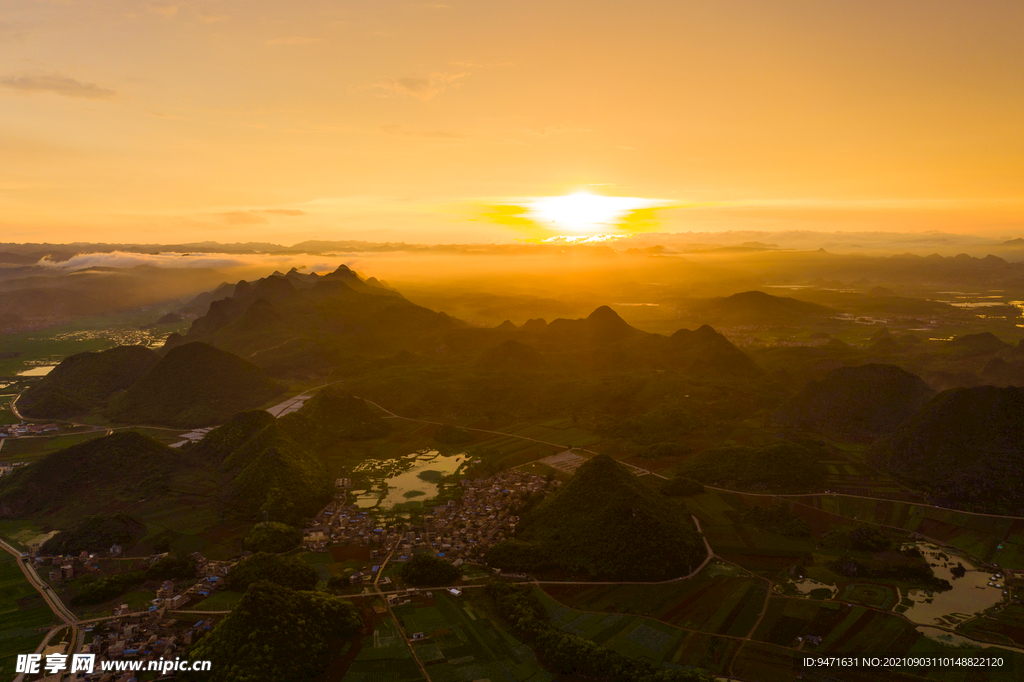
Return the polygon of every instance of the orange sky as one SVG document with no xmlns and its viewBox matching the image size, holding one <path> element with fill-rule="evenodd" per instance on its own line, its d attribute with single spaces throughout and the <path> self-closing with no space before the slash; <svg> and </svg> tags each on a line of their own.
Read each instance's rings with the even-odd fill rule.
<svg viewBox="0 0 1024 682">
<path fill-rule="evenodd" d="M 524 233 L 482 218 L 491 204 L 582 191 L 680 202 L 659 214 L 662 230 L 787 229 L 949 231 L 1020 237 L 1024 230 L 1024 8 L 1020 0 L 963 2 L 928 0 L 834 2 L 641 0 L 637 2 L 578 1 L 304 2 L 221 0 L 138 2 L 115 0 L 3 0 L 0 17 L 0 241 L 298 241 L 309 238 L 432 241 L 508 241 Z"/>
</svg>

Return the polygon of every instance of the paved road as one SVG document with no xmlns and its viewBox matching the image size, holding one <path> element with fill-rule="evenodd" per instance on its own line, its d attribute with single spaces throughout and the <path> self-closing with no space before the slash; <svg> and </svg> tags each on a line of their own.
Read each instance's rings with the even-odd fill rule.
<svg viewBox="0 0 1024 682">
<path fill-rule="evenodd" d="M 36 653 L 42 652 L 56 634 L 66 627 L 70 628 L 70 634 L 68 638 L 71 653 L 79 650 L 81 646 L 80 639 L 84 638 L 84 633 L 79 630 L 77 617 L 61 601 L 46 582 L 42 580 L 30 563 L 21 560 L 21 552 L 4 540 L 0 538 L 0 548 L 17 558 L 17 563 L 28 581 L 40 594 L 57 617 L 63 621 L 64 625 L 57 626 L 51 629 L 37 648 Z M 15 682 L 20 682 L 24 675 L 19 675 Z"/>
<path fill-rule="evenodd" d="M 1024 516 L 1017 516 L 972 512 L 923 503 L 860 495 L 854 495 L 842 493 L 813 493 L 795 494 L 757 493 L 721 488 L 710 486 L 704 486 L 709 489 L 724 492 L 763 497 L 788 498 L 807 498 L 822 497 L 860 499 L 875 501 L 892 502 L 931 509 L 936 509 L 985 518 L 998 519 L 1006 519 L 1024 521 Z M 459 427 L 465 430 L 504 436 L 568 449 L 567 445 L 551 443 L 513 434 L 497 431 L 464 427 Z M 420 423 L 440 425 L 446 425 L 442 422 L 414 419 L 398 415 L 376 403 L 367 399 L 361 398 L 366 402 L 376 407 L 394 418 Z M 636 471 L 638 475 L 649 475 L 668 480 L 665 476 L 626 462 L 621 462 Z M 600 453 L 582 448 L 578 448 L 580 451 L 595 455 Z"/>
</svg>

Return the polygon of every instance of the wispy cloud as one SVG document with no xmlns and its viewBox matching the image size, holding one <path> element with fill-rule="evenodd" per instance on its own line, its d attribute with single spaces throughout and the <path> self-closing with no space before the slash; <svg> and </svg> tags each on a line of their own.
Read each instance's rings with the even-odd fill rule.
<svg viewBox="0 0 1024 682">
<path fill-rule="evenodd" d="M 430 138 L 441 139 L 462 139 L 467 136 L 457 131 L 435 130 L 420 130 L 410 129 L 404 126 L 397 124 L 385 124 L 380 126 L 380 129 L 387 134 L 400 136 Z"/>
<path fill-rule="evenodd" d="M 266 41 L 266 45 L 274 46 L 281 45 L 305 45 L 323 42 L 323 39 L 319 38 L 296 36 L 286 37 L 277 38 Z"/>
<path fill-rule="evenodd" d="M 265 209 L 258 212 L 262 213 L 282 215 L 292 217 L 296 217 L 305 215 L 304 211 L 296 209 Z"/>
<path fill-rule="evenodd" d="M 28 34 L 28 31 L 23 27 L 8 21 L 0 19 L 0 42 L 4 42 L 20 40 Z"/>
<path fill-rule="evenodd" d="M 248 211 L 233 211 L 219 214 L 222 219 L 227 223 L 233 225 L 242 225 L 261 224 L 269 222 L 267 218 Z"/>
<path fill-rule="evenodd" d="M 179 7 L 174 5 L 151 5 L 149 9 L 153 12 L 165 17 L 169 18 L 174 16 L 178 13 Z"/>
<path fill-rule="evenodd" d="M 448 88 L 457 86 L 457 81 L 467 75 L 466 73 L 445 73 L 435 72 L 426 77 L 407 77 L 392 79 L 376 84 L 370 87 L 382 93 L 391 93 L 415 97 L 425 101 L 433 98 Z"/>
<path fill-rule="evenodd" d="M 25 93 L 47 92 L 68 97 L 87 99 L 100 99 L 107 100 L 115 98 L 117 94 L 114 90 L 104 88 L 92 83 L 85 83 L 66 76 L 58 75 L 44 75 L 40 76 L 14 76 L 0 78 L 0 86 Z"/>
<path fill-rule="evenodd" d="M 205 23 L 218 23 L 226 21 L 230 18 L 226 15 L 201 15 L 199 19 Z"/>
</svg>

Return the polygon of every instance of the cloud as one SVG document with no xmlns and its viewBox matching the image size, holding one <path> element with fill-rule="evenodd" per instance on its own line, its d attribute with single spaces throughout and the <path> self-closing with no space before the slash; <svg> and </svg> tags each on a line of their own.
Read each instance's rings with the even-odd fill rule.
<svg viewBox="0 0 1024 682">
<path fill-rule="evenodd" d="M 306 254 L 277 255 L 273 254 L 237 254 L 193 252 L 189 253 L 170 252 L 150 253 L 139 253 L 120 251 L 78 254 L 66 261 L 55 262 L 45 258 L 39 261 L 37 265 L 60 270 L 72 271 L 94 267 L 129 268 L 145 265 L 164 268 L 214 268 L 224 270 L 239 268 L 251 269 L 256 268 L 265 270 L 260 276 L 264 276 L 275 270 L 286 271 L 294 267 L 307 272 L 325 273 L 333 271 L 342 263 L 355 265 L 351 258 L 347 260 L 340 257 L 316 256 L 319 260 L 310 265 L 310 257 Z"/>
<path fill-rule="evenodd" d="M 175 16 L 179 10 L 178 6 L 170 5 L 151 5 L 149 10 L 168 18 Z"/>
<path fill-rule="evenodd" d="M 0 42 L 14 41 L 23 39 L 28 33 L 28 31 L 21 27 L 13 23 L 4 20 L 0 20 Z"/>
<path fill-rule="evenodd" d="M 88 99 L 113 99 L 118 94 L 113 90 L 104 88 L 92 83 L 83 83 L 72 78 L 60 75 L 45 75 L 43 76 L 15 76 L 0 78 L 0 86 L 25 93 L 40 92 L 47 92 L 68 97 Z"/>
<path fill-rule="evenodd" d="M 467 136 L 456 131 L 434 130 L 414 130 L 398 124 L 385 124 L 380 126 L 381 130 L 387 134 L 391 135 L 413 137 L 440 139 L 462 139 Z"/>
<path fill-rule="evenodd" d="M 285 37 L 268 40 L 265 44 L 270 46 L 281 45 L 305 45 L 323 42 L 323 39 L 319 38 L 304 37 L 298 36 L 291 37 Z"/>
<path fill-rule="evenodd" d="M 296 209 L 265 209 L 258 212 L 265 213 L 283 215 L 291 217 L 296 217 L 305 215 L 304 211 Z"/>
<path fill-rule="evenodd" d="M 406 77 L 389 80 L 370 86 L 379 91 L 410 96 L 426 101 L 431 99 L 448 88 L 457 86 L 457 81 L 467 75 L 466 73 L 442 73 L 436 72 L 427 77 Z"/>
<path fill-rule="evenodd" d="M 201 15 L 200 18 L 204 23 L 217 23 L 227 21 L 230 17 L 226 15 Z"/>
<path fill-rule="evenodd" d="M 248 211 L 235 211 L 233 212 L 227 212 L 219 214 L 226 223 L 234 225 L 246 225 L 268 223 L 267 217 L 260 216 Z"/>
</svg>

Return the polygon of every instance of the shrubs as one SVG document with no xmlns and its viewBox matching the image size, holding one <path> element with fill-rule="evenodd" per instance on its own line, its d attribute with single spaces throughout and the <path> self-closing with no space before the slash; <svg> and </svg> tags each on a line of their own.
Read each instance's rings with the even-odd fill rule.
<svg viewBox="0 0 1024 682">
<path fill-rule="evenodd" d="M 484 554 L 484 559 L 488 565 L 499 567 L 505 570 L 520 573 L 529 573 L 547 568 L 553 564 L 551 558 L 536 544 L 512 538 L 504 540 L 487 548 Z"/>
<path fill-rule="evenodd" d="M 475 437 L 467 431 L 452 425 L 442 425 L 437 428 L 432 436 L 434 440 L 444 445 L 461 445 L 469 443 L 473 441 Z"/>
<path fill-rule="evenodd" d="M 176 553 L 159 558 L 150 565 L 146 572 L 146 580 L 182 580 L 194 578 L 196 574 L 196 560 L 185 554 Z"/>
<path fill-rule="evenodd" d="M 320 679 L 332 657 L 336 655 L 340 642 L 357 634 L 363 625 L 357 609 L 347 600 L 324 594 L 294 590 L 268 582 L 256 582 L 249 587 L 237 607 L 188 653 L 190 660 L 212 660 L 211 671 L 192 675 L 186 674 L 178 679 L 212 682 L 253 682 Z"/>
<path fill-rule="evenodd" d="M 227 586 L 233 590 L 242 591 L 258 581 L 268 581 L 295 590 L 313 590 L 319 581 L 319 577 L 314 569 L 295 558 L 260 552 L 252 555 L 235 565 L 227 577 Z"/>
<path fill-rule="evenodd" d="M 461 574 L 457 568 L 445 560 L 430 554 L 422 553 L 416 555 L 401 568 L 400 575 L 407 582 L 416 586 L 438 586 L 451 584 L 458 580 Z"/>
<path fill-rule="evenodd" d="M 62 531 L 48 540 L 42 545 L 41 550 L 44 554 L 56 555 L 77 554 L 84 550 L 95 552 L 106 552 L 113 544 L 119 544 L 124 548 L 131 547 L 145 532 L 146 526 L 129 515 L 124 514 L 106 515 L 101 514 L 88 517 L 70 530 Z"/>
<path fill-rule="evenodd" d="M 286 524 L 275 522 L 257 524 L 249 531 L 244 540 L 245 549 L 256 552 L 279 553 L 285 552 L 299 546 L 302 540 L 302 530 Z"/>
<path fill-rule="evenodd" d="M 810 529 L 806 522 L 794 515 L 786 504 L 779 503 L 769 508 L 753 507 L 742 514 L 744 521 L 752 524 L 760 529 L 792 537 L 810 537 Z"/>
<path fill-rule="evenodd" d="M 825 455 L 824 446 L 817 443 L 802 444 L 791 442 L 786 442 L 762 447 L 740 446 L 725 447 L 701 453 L 685 461 L 678 469 L 680 475 L 699 480 L 705 484 L 751 491 L 801 492 L 819 489 L 825 481 L 827 469 L 819 460 Z"/>
<path fill-rule="evenodd" d="M 636 682 L 711 682 L 712 678 L 703 670 L 660 669 L 643 660 L 629 658 L 582 637 L 561 631 L 552 625 L 542 604 L 529 587 L 494 582 L 487 586 L 486 592 L 495 602 L 498 612 L 517 636 L 535 649 L 538 657 L 552 672 L 595 681 Z"/>
<path fill-rule="evenodd" d="M 676 477 L 662 484 L 660 489 L 663 494 L 670 497 L 691 497 L 703 493 L 705 489 L 703 484 L 690 478 L 682 477 Z"/>
<path fill-rule="evenodd" d="M 532 562 L 549 556 L 552 564 L 569 571 L 585 573 L 593 577 L 633 580 L 662 580 L 686 575 L 705 558 L 706 549 L 689 516 L 681 513 L 677 505 L 640 481 L 622 465 L 605 455 L 598 455 L 582 465 L 566 485 L 523 514 L 515 532 L 517 540 L 533 544 L 534 548 L 504 545 L 490 555 L 497 560 L 511 560 L 508 565 L 496 564 L 501 568 L 512 568 L 520 554 Z"/>
<path fill-rule="evenodd" d="M 76 593 L 70 600 L 72 606 L 88 605 L 101 603 L 115 598 L 146 581 L 146 573 L 142 571 L 134 571 L 129 573 L 102 576 L 88 575 L 80 579 L 75 585 Z"/>
</svg>

